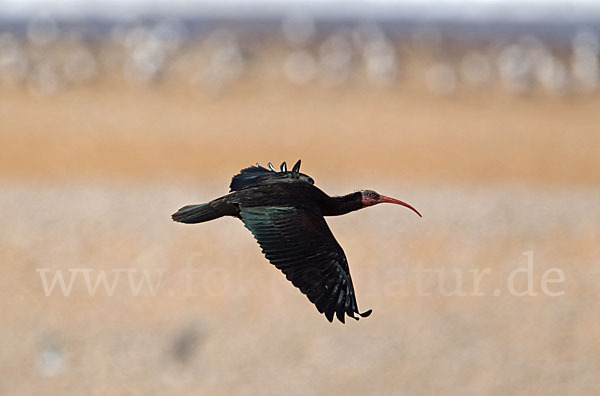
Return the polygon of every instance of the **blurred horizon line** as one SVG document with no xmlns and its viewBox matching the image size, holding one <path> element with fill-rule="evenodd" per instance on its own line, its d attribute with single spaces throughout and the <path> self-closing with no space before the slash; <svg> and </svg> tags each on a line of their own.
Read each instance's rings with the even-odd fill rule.
<svg viewBox="0 0 600 396">
<path fill-rule="evenodd" d="M 413 1 L 401 4 L 381 0 L 377 1 L 345 2 L 337 0 L 305 1 L 233 1 L 225 4 L 213 1 L 176 1 L 160 0 L 149 3 L 137 0 L 100 1 L 71 0 L 59 2 L 51 0 L 24 1 L 4 0 L 0 22 L 5 21 L 25 19 L 42 15 L 66 21 L 84 19 L 102 19 L 119 21 L 138 18 L 175 18 L 198 19 L 255 20 L 276 20 L 298 14 L 318 20 L 355 20 L 436 22 L 472 22 L 476 23 L 491 22 L 525 23 L 529 22 L 558 23 L 570 23 L 577 22 L 600 23 L 600 3 L 585 0 L 571 1 L 555 0 L 551 2 L 541 1 L 518 2 L 513 0 L 501 2 L 484 2 L 477 0 L 455 0 L 439 2 L 428 0 Z"/>
</svg>

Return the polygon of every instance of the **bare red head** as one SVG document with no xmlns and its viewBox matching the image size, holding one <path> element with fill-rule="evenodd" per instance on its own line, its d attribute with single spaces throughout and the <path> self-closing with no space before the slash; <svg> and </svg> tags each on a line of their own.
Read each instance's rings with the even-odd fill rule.
<svg viewBox="0 0 600 396">
<path fill-rule="evenodd" d="M 391 203 L 400 205 L 412 210 L 418 215 L 422 217 L 420 213 L 416 209 L 410 205 L 402 201 L 389 197 L 382 195 L 374 191 L 370 190 L 361 190 L 362 200 L 362 206 L 363 208 L 375 205 L 381 203 Z"/>
</svg>

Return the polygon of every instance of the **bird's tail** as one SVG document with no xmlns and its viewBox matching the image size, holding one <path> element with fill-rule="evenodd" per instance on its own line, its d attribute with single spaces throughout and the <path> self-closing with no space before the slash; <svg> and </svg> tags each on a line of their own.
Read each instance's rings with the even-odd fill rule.
<svg viewBox="0 0 600 396">
<path fill-rule="evenodd" d="M 185 206 L 181 208 L 175 213 L 171 216 L 173 220 L 178 222 L 190 224 L 203 222 L 215 219 L 219 217 L 223 216 L 223 213 L 210 205 L 209 203 L 205 203 L 207 204 L 191 205 Z"/>
</svg>

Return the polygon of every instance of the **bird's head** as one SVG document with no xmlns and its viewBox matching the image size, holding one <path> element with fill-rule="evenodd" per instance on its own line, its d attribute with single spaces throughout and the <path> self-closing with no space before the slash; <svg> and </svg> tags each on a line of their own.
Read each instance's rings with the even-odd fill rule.
<svg viewBox="0 0 600 396">
<path fill-rule="evenodd" d="M 410 209 L 418 215 L 422 217 L 420 213 L 416 209 L 410 205 L 402 201 L 389 197 L 380 194 L 372 190 L 361 190 L 362 202 L 362 206 L 363 208 L 375 205 L 381 203 L 391 203 L 400 205 Z"/>
</svg>

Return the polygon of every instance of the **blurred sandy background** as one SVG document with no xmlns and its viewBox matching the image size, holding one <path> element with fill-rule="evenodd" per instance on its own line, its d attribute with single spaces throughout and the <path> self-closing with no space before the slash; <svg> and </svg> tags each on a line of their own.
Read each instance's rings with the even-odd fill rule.
<svg viewBox="0 0 600 396">
<path fill-rule="evenodd" d="M 597 90 L 598 38 L 595 30 L 572 28 L 557 41 L 527 31 L 480 40 L 465 39 L 428 25 L 401 32 L 359 22 L 324 27 L 301 18 L 265 26 L 227 24 L 196 31 L 181 22 L 131 21 L 94 35 L 41 17 L 19 28 L 0 32 L 0 270 L 0 373 L 0 395 L 116 394 L 131 395 L 202 394 L 597 394 L 600 390 L 599 298 L 600 288 L 600 97 Z M 367 187 L 411 203 L 425 215 L 421 220 L 406 210 L 384 205 L 327 221 L 348 256 L 360 309 L 374 309 L 373 316 L 356 323 L 331 324 L 264 259 L 256 243 L 238 220 L 225 219 L 192 227 L 171 222 L 170 214 L 184 204 L 203 202 L 226 193 L 231 175 L 249 164 L 298 160 L 320 188 L 334 196 Z M 67 297 L 57 288 L 46 297 L 39 271 L 62 271 L 67 281 L 73 269 L 88 271 L 94 281 L 98 271 L 130 270 L 147 271 L 161 284 L 155 294 L 145 287 L 134 297 L 124 274 L 110 297 L 102 287 L 91 297 L 79 271 Z M 511 270 L 527 266 L 527 251 L 533 251 L 535 297 L 509 295 L 505 284 Z M 472 270 L 491 270 L 480 286 L 484 296 L 444 296 L 436 275 L 444 270 L 446 291 L 457 285 L 453 271 L 462 273 L 465 292 L 473 291 Z M 552 267 L 562 270 L 565 280 L 550 287 L 565 294 L 550 298 L 539 289 L 544 271 Z M 414 268 L 438 270 L 425 277 L 426 296 L 416 290 Z M 525 278 L 518 277 L 518 290 L 526 288 Z"/>
</svg>

